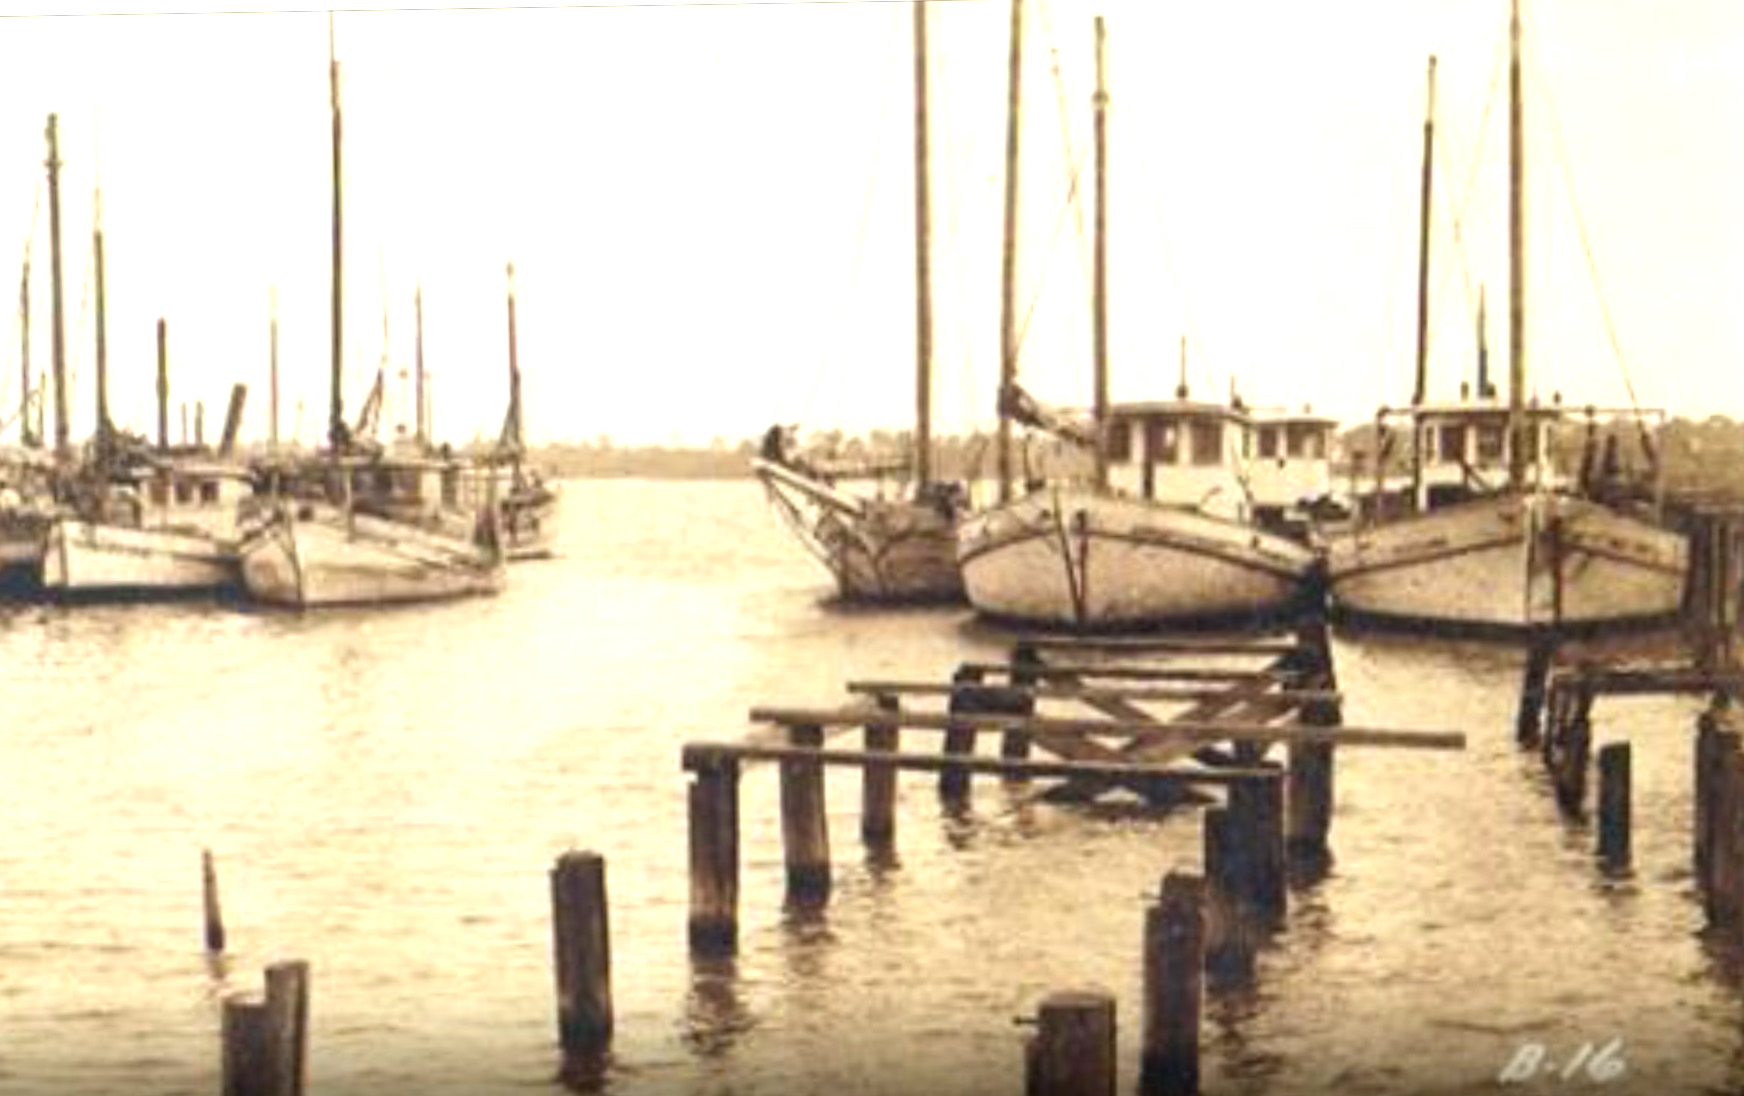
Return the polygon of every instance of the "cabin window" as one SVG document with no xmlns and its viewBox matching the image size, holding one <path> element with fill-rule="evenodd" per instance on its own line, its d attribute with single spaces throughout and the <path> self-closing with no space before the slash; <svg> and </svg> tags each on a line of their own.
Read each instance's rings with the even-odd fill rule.
<svg viewBox="0 0 1744 1096">
<path fill-rule="evenodd" d="M 1258 432 L 1258 456 L 1263 459 L 1270 459 L 1280 456 L 1278 430 L 1273 427 L 1261 427 Z"/>
<path fill-rule="evenodd" d="M 1487 423 L 1479 426 L 1476 431 L 1477 441 L 1477 456 L 1480 463 L 1491 464 L 1500 463 L 1505 457 L 1505 434 L 1502 425 L 1498 423 Z"/>
<path fill-rule="evenodd" d="M 1172 465 L 1180 463 L 1180 432 L 1177 424 L 1169 420 L 1152 420 L 1147 425 L 1147 460 L 1152 463 L 1168 464 Z"/>
<path fill-rule="evenodd" d="M 1311 424 L 1295 424 L 1287 427 L 1287 455 L 1292 458 L 1319 459 L 1325 456 L 1324 435 L 1319 428 Z"/>
<path fill-rule="evenodd" d="M 194 497 L 194 485 L 186 481 L 177 480 L 174 485 L 174 497 L 177 504 L 190 504 Z"/>
<path fill-rule="evenodd" d="M 1190 424 L 1192 439 L 1192 457 L 1194 465 L 1205 466 L 1215 466 L 1223 463 L 1222 445 L 1223 427 L 1221 422 L 1195 422 Z"/>
<path fill-rule="evenodd" d="M 1440 428 L 1440 444 L 1439 459 L 1444 462 L 1453 463 L 1462 463 L 1465 459 L 1467 428 L 1463 425 L 1447 424 Z"/>
<path fill-rule="evenodd" d="M 1110 423 L 1107 436 L 1107 455 L 1109 460 L 1115 462 L 1130 462 L 1132 458 L 1132 423 L 1123 420 Z"/>
<path fill-rule="evenodd" d="M 199 485 L 199 495 L 202 505 L 216 505 L 219 501 L 219 484 L 215 482 L 204 482 Z"/>
</svg>

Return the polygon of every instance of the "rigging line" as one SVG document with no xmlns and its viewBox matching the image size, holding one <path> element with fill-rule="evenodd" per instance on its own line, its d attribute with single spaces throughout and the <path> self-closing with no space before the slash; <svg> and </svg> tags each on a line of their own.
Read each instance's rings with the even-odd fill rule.
<svg viewBox="0 0 1744 1096">
<path fill-rule="evenodd" d="M 1044 39 L 1048 41 L 1049 65 L 1055 91 L 1063 150 L 1068 163 L 1081 162 L 1075 152 L 1070 120 L 1071 116 L 1070 103 L 1058 46 L 1047 3 L 1043 0 L 1036 5 L 1041 18 Z M 1079 174 L 1074 173 L 1067 201 L 1071 204 L 1079 245 L 1079 257 L 1086 286 L 1092 280 L 1091 261 L 1084 220 L 1081 194 L 1078 187 Z"/>
<path fill-rule="evenodd" d="M 1024 314 L 1022 322 L 1018 328 L 1014 354 L 1020 361 L 1023 347 L 1031 321 L 1043 295 L 1047 281 L 1047 277 L 1054 264 L 1044 262 L 1041 266 L 1041 276 Z M 1049 239 L 1047 254 L 1052 255 L 1057 249 L 1073 200 L 1069 194 L 1062 206 Z M 1076 192 L 1083 167 L 1083 161 L 1081 157 L 1070 174 L 1071 191 Z"/>
<path fill-rule="evenodd" d="M 616 2 L 532 4 L 411 5 L 340 8 L 264 8 L 258 9 L 56 12 L 0 13 L 0 20 L 69 19 L 168 16 L 177 17 L 309 14 L 378 14 L 385 13 L 597 10 L 731 8 L 743 7 L 906 6 L 913 0 L 669 0 L 656 3 Z M 935 3 L 990 3 L 994 0 L 930 0 Z"/>
<path fill-rule="evenodd" d="M 897 95 L 896 86 L 900 82 L 894 74 L 901 70 L 902 49 L 893 48 L 885 83 L 885 93 L 880 104 L 871 159 L 858 218 L 846 289 L 837 305 L 826 335 L 824 361 L 821 368 L 814 369 L 799 406 L 802 418 L 815 408 L 825 375 L 834 372 L 841 359 L 842 334 L 846 326 L 849 307 L 858 296 L 857 289 L 864 265 L 866 246 L 886 149 L 892 107 Z M 899 17 L 892 22 L 900 32 L 903 20 Z M 901 32 L 894 36 L 900 42 L 907 42 Z"/>
<path fill-rule="evenodd" d="M 1560 168 L 1595 298 L 1610 346 L 1633 411 L 1640 417 L 1641 408 L 1613 313 L 1605 294 L 1599 272 L 1596 256 L 1574 180 L 1560 119 L 1560 112 L 1547 76 L 1540 76 L 1533 81 L 1546 100 Z M 1534 36 L 1528 33 L 1526 47 L 1530 55 L 1531 67 L 1535 74 L 1548 72 L 1535 49 Z"/>
<path fill-rule="evenodd" d="M 1490 121 L 1499 98 L 1506 53 L 1505 34 L 1493 55 L 1491 72 L 1484 104 L 1476 132 L 1476 150 L 1467 172 L 1463 191 L 1456 201 L 1449 194 L 1452 241 L 1463 278 L 1468 317 L 1475 321 L 1476 305 L 1469 250 L 1466 245 L 1464 231 L 1471 204 L 1477 191 L 1478 177 L 1489 146 Z M 1437 162 L 1445 162 L 1447 156 L 1442 123 L 1438 120 L 1436 127 L 1437 150 L 1442 153 Z"/>
</svg>

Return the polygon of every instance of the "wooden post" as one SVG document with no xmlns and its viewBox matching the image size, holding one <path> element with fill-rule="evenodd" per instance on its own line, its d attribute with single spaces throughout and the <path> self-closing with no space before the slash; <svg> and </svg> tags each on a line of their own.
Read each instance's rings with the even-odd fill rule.
<svg viewBox="0 0 1744 1096">
<path fill-rule="evenodd" d="M 868 762 L 862 772 L 863 784 L 861 834 L 865 844 L 887 848 L 895 842 L 895 804 L 897 785 L 897 769 L 889 763 Z M 864 730 L 864 745 L 868 752 L 896 752 L 900 745 L 900 731 L 896 727 L 868 727 Z M 900 701 L 895 695 L 883 694 L 874 698 L 880 713 L 894 713 L 900 710 Z"/>
<path fill-rule="evenodd" d="M 1250 983 L 1254 972 L 1253 938 L 1237 879 L 1240 868 L 1240 832 L 1235 818 L 1228 809 L 1219 807 L 1206 810 L 1202 818 L 1207 921 L 1204 945 L 1207 970 L 1214 986 L 1243 985 Z"/>
<path fill-rule="evenodd" d="M 248 1000 L 238 995 L 224 997 L 222 1005 L 221 1034 L 221 1091 L 224 1096 L 277 1096 L 278 1088 L 267 1006 L 264 1002 Z"/>
<path fill-rule="evenodd" d="M 552 886 L 555 972 L 558 1003 L 558 1024 L 564 1076 L 598 1077 L 612 1040 L 614 1019 L 612 997 L 609 921 L 605 857 L 593 852 L 569 851 L 560 856 L 550 874 Z"/>
<path fill-rule="evenodd" d="M 810 904 L 827 900 L 831 886 L 831 869 L 826 811 L 824 770 L 820 762 L 804 759 L 788 759 L 780 762 L 780 797 L 788 895 L 790 900 Z M 790 745 L 821 747 L 824 739 L 822 728 L 815 726 L 796 726 L 789 729 Z"/>
<path fill-rule="evenodd" d="M 1740 747 L 1740 736 L 1734 732 L 1725 731 L 1715 734 L 1713 768 L 1710 787 L 1709 818 L 1711 841 L 1709 852 L 1708 896 L 1707 910 L 1710 924 L 1732 924 L 1738 913 L 1734 891 L 1740 875 L 1738 861 L 1739 852 L 1736 819 L 1740 789 L 1733 761 Z"/>
<path fill-rule="evenodd" d="M 1041 1002 L 1037 1016 L 1038 1030 L 1026 1051 L 1026 1096 L 1113 1096 L 1116 1086 L 1116 1022 L 1114 997 L 1099 990 L 1053 993 Z"/>
<path fill-rule="evenodd" d="M 1711 851 L 1713 840 L 1713 797 L 1717 764 L 1717 716 L 1710 710 L 1698 715 L 1694 757 L 1694 826 L 1693 857 L 1696 877 L 1705 902 L 1710 888 Z"/>
<path fill-rule="evenodd" d="M 1628 865 L 1631 855 L 1631 748 L 1628 742 L 1607 744 L 1598 751 L 1599 789 L 1599 816 L 1597 852 L 1609 869 L 1621 869 Z"/>
<path fill-rule="evenodd" d="M 214 860 L 210 850 L 202 850 L 202 887 L 204 934 L 205 947 L 209 953 L 218 954 L 224 952 L 226 945 L 226 934 L 222 915 Z"/>
<path fill-rule="evenodd" d="M 1555 631 L 1545 630 L 1533 634 L 1527 656 L 1516 724 L 1516 739 L 1523 747 L 1538 744 L 1545 700 L 1546 683 L 1558 645 Z"/>
<path fill-rule="evenodd" d="M 278 1085 L 275 1096 L 304 1096 L 306 1088 L 307 1028 L 309 1012 L 309 965 L 305 961 L 294 960 L 275 963 L 267 967 L 265 973 L 266 991 L 265 1006 L 266 1022 Z"/>
<path fill-rule="evenodd" d="M 1253 914 L 1262 923 L 1272 927 L 1281 922 L 1287 910 L 1287 883 L 1285 855 L 1283 786 L 1281 777 L 1276 774 L 1239 780 L 1230 786 L 1229 809 L 1238 833 L 1238 869 L 1235 877 L 1236 897 L 1250 906 Z"/>
<path fill-rule="evenodd" d="M 1205 964 L 1205 883 L 1199 876 L 1172 871 L 1164 879 L 1159 903 L 1147 911 L 1145 924 L 1143 1041 L 1139 1090 L 1142 1096 L 1196 1096 L 1199 1090 L 1199 1062 L 1203 972 Z"/>
<path fill-rule="evenodd" d="M 970 690 L 985 679 L 980 671 L 969 668 L 960 668 L 953 676 L 947 711 L 953 714 L 977 713 L 983 710 Z M 967 800 L 971 786 L 971 776 L 967 770 L 945 769 L 940 772 L 938 780 L 939 795 L 948 802 L 959 803 Z M 951 727 L 944 732 L 943 752 L 948 756 L 975 753 L 977 734 L 973 728 Z"/>
<path fill-rule="evenodd" d="M 1556 752 L 1555 781 L 1559 804 L 1568 813 L 1579 815 L 1584 809 L 1591 755 L 1591 712 L 1594 696 L 1584 683 L 1576 687 L 1575 695 L 1569 705 L 1566 721 L 1560 732 L 1560 741 Z"/>
<path fill-rule="evenodd" d="M 690 884 L 689 942 L 693 951 L 708 953 L 731 953 L 736 949 L 739 878 L 739 764 L 734 757 L 712 753 L 698 759 L 688 791 Z"/>
<path fill-rule="evenodd" d="M 1334 744 L 1327 742 L 1308 742 L 1294 741 L 1288 744 L 1287 845 L 1290 852 L 1301 859 L 1323 861 L 1328 855 L 1328 840 L 1334 804 Z M 1299 720 L 1305 726 L 1332 727 L 1342 724 L 1341 710 L 1336 702 L 1317 701 L 1304 706 Z"/>
<path fill-rule="evenodd" d="M 1014 647 L 1011 658 L 1010 684 L 1021 689 L 1028 689 L 1037 684 L 1042 661 L 1034 646 L 1027 643 L 1020 643 Z M 1002 758 L 1010 760 L 1025 760 L 1031 755 L 1032 739 L 1026 731 L 1008 730 L 1003 733 L 1000 753 Z M 1028 695 L 1020 715 L 1034 715 L 1036 708 L 1034 695 Z M 1029 777 L 1019 774 L 1006 774 L 1002 779 L 1008 783 L 1028 783 Z"/>
</svg>

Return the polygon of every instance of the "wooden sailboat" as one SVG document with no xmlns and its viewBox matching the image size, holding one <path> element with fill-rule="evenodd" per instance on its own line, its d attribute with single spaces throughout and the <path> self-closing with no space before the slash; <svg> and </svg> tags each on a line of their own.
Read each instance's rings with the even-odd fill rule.
<svg viewBox="0 0 1744 1096">
<path fill-rule="evenodd" d="M 18 448 L 6 453 L 0 471 L 0 588 L 29 589 L 38 582 L 45 536 L 56 511 L 55 496 L 56 468 L 53 456 L 44 450 L 40 420 L 48 382 L 34 383 L 31 364 L 31 246 L 35 233 L 35 219 L 33 214 L 31 236 L 22 265 L 19 302 L 20 354 L 20 395 L 17 415 Z"/>
<path fill-rule="evenodd" d="M 496 451 L 483 462 L 480 475 L 471 476 L 474 494 L 482 487 L 497 500 L 499 529 L 506 555 L 511 561 L 545 558 L 554 556 L 554 539 L 560 494 L 538 471 L 527 466 L 522 381 L 519 365 L 514 266 L 507 266 L 507 317 L 509 380 L 509 403 Z"/>
<path fill-rule="evenodd" d="M 442 469 L 432 460 L 427 468 L 394 468 L 355 447 L 343 415 L 343 189 L 339 63 L 334 55 L 331 15 L 329 23 L 329 69 L 332 124 L 332 261 L 330 410 L 327 454 L 316 466 L 291 469 L 273 482 L 284 494 L 242 544 L 241 575 L 249 595 L 264 602 L 300 608 L 435 600 L 497 592 L 504 582 L 504 556 L 496 532 L 494 503 L 471 514 L 457 514 L 441 491 Z M 414 495 L 424 510 L 414 516 L 395 505 Z"/>
<path fill-rule="evenodd" d="M 1010 499 L 1010 461 L 1002 449 L 1002 503 L 965 517 L 959 525 L 958 554 L 970 603 L 984 615 L 1027 623 L 1091 630 L 1129 628 L 1279 611 L 1299 595 L 1314 557 L 1304 543 L 1259 530 L 1241 474 L 1252 424 L 1243 408 L 1191 401 L 1183 378 L 1172 401 L 1111 406 L 1108 395 L 1106 243 L 1106 85 L 1103 70 L 1104 22 L 1096 20 L 1094 323 L 1094 426 L 1077 434 L 1095 451 L 1095 477 L 1090 485 L 1053 485 Z M 1016 388 L 1013 345 L 1007 326 L 1001 436 L 1009 441 L 1009 413 L 1030 403 Z M 1009 238 L 1006 321 L 1012 314 Z"/>
<path fill-rule="evenodd" d="M 1513 632 L 1550 628 L 1594 630 L 1669 618 L 1682 600 L 1688 558 L 1684 537 L 1658 524 L 1652 507 L 1618 505 L 1575 489 L 1556 473 L 1552 451 L 1557 429 L 1570 418 L 1559 404 L 1546 407 L 1526 400 L 1524 236 L 1524 131 L 1519 0 L 1513 0 L 1510 22 L 1510 380 L 1507 405 L 1491 402 L 1482 373 L 1475 399 L 1449 404 L 1428 403 L 1425 390 L 1428 245 L 1434 114 L 1434 63 L 1431 59 L 1420 240 L 1417 384 L 1407 417 L 1412 433 L 1412 473 L 1403 515 L 1388 514 L 1377 438 L 1376 489 L 1367 520 L 1329 543 L 1329 576 L 1335 604 L 1348 617 L 1431 627 Z"/>
<path fill-rule="evenodd" d="M 892 499 L 862 497 L 837 488 L 835 478 L 788 453 L 781 428 L 772 428 L 753 467 L 774 506 L 805 545 L 830 571 L 844 600 L 875 602 L 947 602 L 961 600 L 963 588 L 955 553 L 955 525 L 964 500 L 955 486 L 935 481 L 931 450 L 932 326 L 931 302 L 926 0 L 915 0 L 913 12 L 915 131 L 916 341 L 916 417 L 912 455 L 913 491 L 908 496 Z"/>
</svg>

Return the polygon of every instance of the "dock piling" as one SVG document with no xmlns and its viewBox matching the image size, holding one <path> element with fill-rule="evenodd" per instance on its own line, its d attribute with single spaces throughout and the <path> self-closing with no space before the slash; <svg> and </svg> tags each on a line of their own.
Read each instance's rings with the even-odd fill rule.
<svg viewBox="0 0 1744 1096">
<path fill-rule="evenodd" d="M 266 968 L 264 1001 L 234 994 L 223 999 L 221 1023 L 221 1091 L 224 1096 L 303 1096 L 305 1090 L 308 1006 L 308 963 L 301 961 L 287 961 Z"/>
<path fill-rule="evenodd" d="M 1144 936 L 1143 1042 L 1139 1086 L 1140 1096 L 1195 1096 L 1199 1091 L 1199 1061 L 1203 976 L 1205 965 L 1205 882 L 1199 876 L 1172 871 L 1163 879 L 1160 900 L 1146 912 Z"/>
<path fill-rule="evenodd" d="M 1026 1073 L 1025 1096 L 1113 1096 L 1116 1088 L 1116 1029 L 1115 998 L 1102 991 L 1089 990 L 1053 993 L 1039 1003 L 1036 1034 L 1026 1046 Z"/>
<path fill-rule="evenodd" d="M 1231 785 L 1228 798 L 1230 815 L 1234 822 L 1239 850 L 1235 878 L 1237 899 L 1250 907 L 1252 915 L 1263 924 L 1274 926 L 1283 920 L 1287 909 L 1287 878 L 1285 854 L 1283 781 L 1278 773 L 1240 779 Z"/>
<path fill-rule="evenodd" d="M 780 799 L 788 897 L 790 901 L 804 905 L 821 904 L 827 900 L 831 887 L 831 866 L 826 809 L 824 768 L 819 761 L 803 758 L 788 758 L 780 762 Z M 823 728 L 813 725 L 797 725 L 788 729 L 792 746 L 820 748 L 824 742 Z"/>
<path fill-rule="evenodd" d="M 709 752 L 685 757 L 695 776 L 688 788 L 690 887 L 689 940 L 693 951 L 712 954 L 731 953 L 736 949 L 739 884 L 739 762 L 731 755 Z"/>
<path fill-rule="evenodd" d="M 206 949 L 210 954 L 222 954 L 226 947 L 226 934 L 221 909 L 214 857 L 209 849 L 204 849 L 201 855 L 202 862 L 203 936 Z"/>
<path fill-rule="evenodd" d="M 1203 856 L 1206 891 L 1206 926 L 1204 948 L 1207 972 L 1214 987 L 1237 986 L 1251 983 L 1254 972 L 1254 940 L 1242 899 L 1238 875 L 1240 868 L 1240 831 L 1235 818 L 1227 808 L 1219 807 L 1206 810 L 1202 816 L 1204 852 Z"/>
<path fill-rule="evenodd" d="M 868 762 L 862 772 L 862 803 L 861 832 L 863 843 L 876 848 L 887 848 L 895 843 L 895 804 L 897 785 L 897 768 L 889 763 Z M 864 745 L 868 752 L 896 752 L 900 747 L 900 733 L 899 728 L 887 726 L 867 726 L 864 730 Z M 879 712 L 888 713 L 899 711 L 900 699 L 892 694 L 880 694 L 874 698 Z"/>
<path fill-rule="evenodd" d="M 553 906 L 554 950 L 559 1039 L 565 1077 L 587 1077 L 599 1075 L 612 1040 L 614 1022 L 605 858 L 592 851 L 569 851 L 560 856 L 550 873 Z"/>
<path fill-rule="evenodd" d="M 1524 670 L 1524 675 L 1516 721 L 1516 739 L 1520 745 L 1528 747 L 1538 743 L 1546 698 L 1546 685 L 1557 647 L 1557 637 L 1553 631 L 1541 631 L 1532 636 Z"/>
<path fill-rule="evenodd" d="M 1626 742 L 1607 744 L 1598 751 L 1599 791 L 1599 812 L 1597 852 L 1608 870 L 1619 870 L 1627 867 L 1631 857 L 1631 745 Z"/>
</svg>

